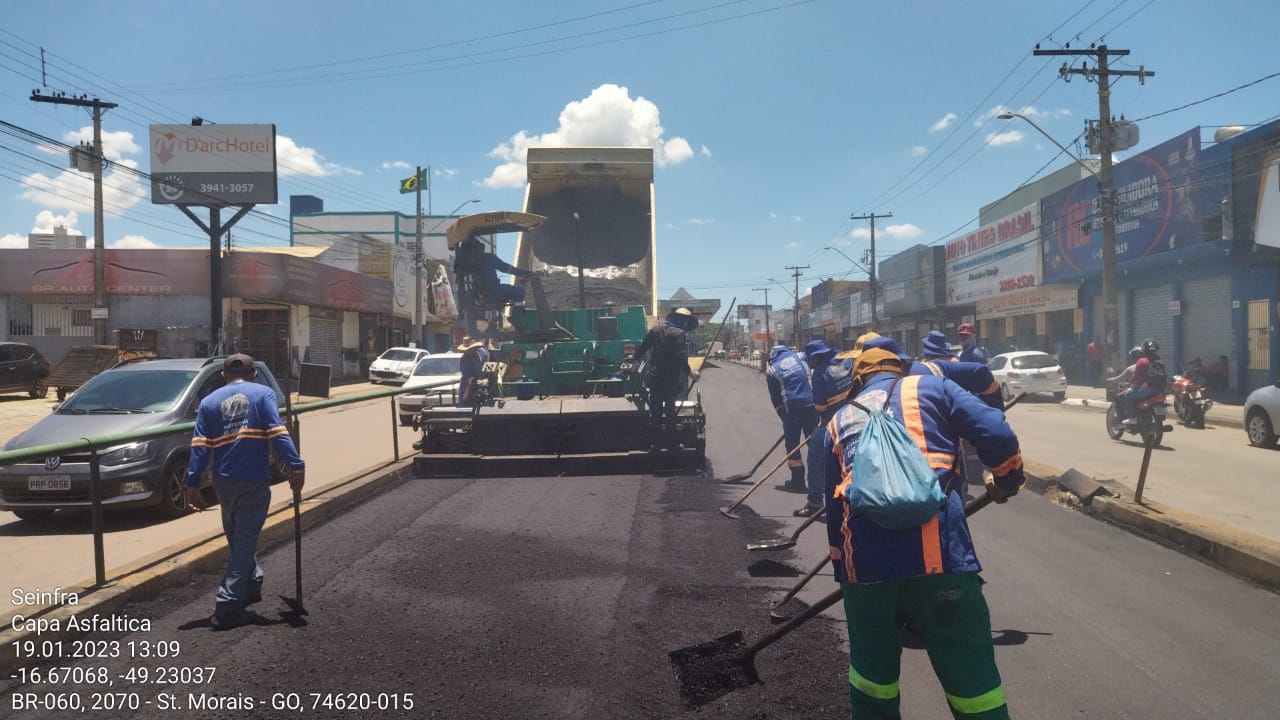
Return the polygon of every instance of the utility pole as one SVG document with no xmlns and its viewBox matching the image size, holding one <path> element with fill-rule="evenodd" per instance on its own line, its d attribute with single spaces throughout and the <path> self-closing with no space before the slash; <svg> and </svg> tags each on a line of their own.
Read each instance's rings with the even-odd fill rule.
<svg viewBox="0 0 1280 720">
<path fill-rule="evenodd" d="M 762 288 L 753 288 L 752 291 L 763 291 L 765 298 L 765 337 L 762 343 L 762 357 L 767 357 L 769 350 L 769 342 L 771 338 L 770 307 L 768 299 L 768 294 L 771 288 L 766 287 Z"/>
<path fill-rule="evenodd" d="M 850 220 L 870 220 L 870 256 L 868 265 L 871 294 L 870 302 L 872 318 L 871 330 L 878 331 L 877 296 L 876 256 L 875 237 L 875 222 L 877 218 L 893 218 L 892 213 L 877 214 L 873 212 L 865 215 L 851 215 Z"/>
<path fill-rule="evenodd" d="M 1099 119 L 1097 125 L 1097 135 L 1100 155 L 1099 190 L 1100 211 L 1103 231 L 1102 246 L 1104 325 L 1104 356 L 1113 369 L 1123 366 L 1119 359 L 1120 351 L 1115 245 L 1117 206 L 1113 183 L 1113 152 L 1114 142 L 1110 104 L 1111 87 L 1110 77 L 1136 76 L 1141 84 L 1155 73 L 1140 66 L 1138 70 L 1117 70 L 1109 67 L 1109 57 L 1129 56 L 1129 50 L 1110 49 L 1104 44 L 1082 49 L 1069 48 L 1042 50 L 1037 46 L 1033 54 L 1037 56 L 1093 56 L 1096 60 L 1096 68 L 1090 69 L 1085 62 L 1078 68 L 1071 67 L 1065 60 L 1059 70 L 1060 77 L 1069 82 L 1071 75 L 1081 75 L 1098 85 Z"/>
<path fill-rule="evenodd" d="M 422 226 L 422 167 L 417 165 L 416 170 L 415 194 L 416 198 L 414 263 L 415 295 L 414 336 L 419 347 L 426 348 L 422 302 L 423 239 Z"/>
<path fill-rule="evenodd" d="M 102 176 L 104 160 L 102 140 L 102 119 L 104 111 L 118 107 L 115 103 L 104 102 L 96 98 L 89 99 L 85 96 L 67 97 L 63 94 L 43 95 L 34 90 L 30 98 L 32 101 L 92 108 L 93 128 L 92 167 L 94 187 L 94 306 L 91 312 L 94 328 L 95 344 L 104 345 L 108 343 L 107 297 L 105 282 L 105 251 Z"/>
<path fill-rule="evenodd" d="M 796 350 L 800 350 L 799 301 L 799 289 L 798 285 L 802 270 L 811 267 L 810 266 L 787 266 L 783 269 L 793 270 L 792 274 L 795 284 L 793 311 L 793 336 L 794 346 Z"/>
</svg>

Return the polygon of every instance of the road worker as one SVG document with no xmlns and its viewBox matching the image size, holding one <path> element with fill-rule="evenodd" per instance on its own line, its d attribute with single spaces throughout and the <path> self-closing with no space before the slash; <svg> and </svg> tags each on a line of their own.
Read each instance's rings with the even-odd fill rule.
<svg viewBox="0 0 1280 720">
<path fill-rule="evenodd" d="M 664 321 L 649 330 L 636 352 L 636 357 L 647 357 L 645 368 L 645 378 L 648 389 L 651 428 L 654 435 L 654 445 L 665 447 L 669 442 L 676 411 L 676 399 L 682 388 L 681 373 L 687 373 L 692 380 L 699 374 L 690 367 L 688 333 L 697 327 L 698 320 L 689 309 L 681 307 L 669 313 Z"/>
<path fill-rule="evenodd" d="M 903 376 L 903 358 L 884 348 L 865 349 L 854 364 L 852 393 L 859 403 L 874 410 L 885 407 L 906 429 L 932 467 L 947 498 L 937 516 L 915 530 L 889 530 L 852 511 L 845 491 L 860 480 L 851 473 L 866 415 L 851 404 L 840 409 L 825 428 L 823 442 L 830 454 L 825 471 L 828 539 L 835 578 L 842 586 L 850 650 L 849 677 L 852 718 L 899 718 L 900 619 L 914 629 L 924 643 L 954 718 L 1009 718 L 1008 710 L 994 656 L 989 615 L 977 574 L 981 570 L 965 519 L 961 490 L 953 469 L 961 438 L 973 442 L 983 463 L 995 469 L 988 492 L 1001 504 L 1025 483 L 1017 438 L 1000 413 L 942 376 Z"/>
<path fill-rule="evenodd" d="M 766 380 L 774 409 L 782 422 L 790 479 L 781 487 L 787 492 L 806 493 L 805 466 L 798 449 L 802 436 L 808 439 L 819 423 L 807 366 L 799 354 L 782 345 L 772 348 L 766 374 Z"/>
<path fill-rule="evenodd" d="M 958 359 L 963 362 L 972 362 L 985 365 L 988 361 L 986 350 L 978 346 L 978 341 L 974 326 L 970 323 L 962 323 L 957 328 L 957 334 L 961 341 L 962 351 Z"/>
<path fill-rule="evenodd" d="M 811 384 L 815 410 L 818 414 L 819 427 L 823 427 L 847 400 L 852 384 L 852 360 L 841 360 L 836 358 L 836 351 L 828 347 L 822 339 L 815 339 L 806 344 L 803 352 L 811 372 Z M 811 439 L 807 454 L 808 466 L 806 471 L 807 491 L 807 504 L 793 513 L 796 517 L 807 517 L 823 509 L 825 481 L 823 471 L 825 458 L 821 443 Z"/>
</svg>

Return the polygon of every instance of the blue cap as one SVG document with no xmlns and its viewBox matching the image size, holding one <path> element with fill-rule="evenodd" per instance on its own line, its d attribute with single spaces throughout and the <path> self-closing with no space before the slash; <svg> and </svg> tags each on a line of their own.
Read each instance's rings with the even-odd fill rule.
<svg viewBox="0 0 1280 720">
<path fill-rule="evenodd" d="M 922 342 L 923 353 L 924 357 L 943 358 L 949 358 L 953 356 L 950 345 L 944 332 L 938 330 L 934 330 L 929 332 Z"/>
<path fill-rule="evenodd" d="M 814 339 L 805 345 L 804 350 L 804 354 L 810 362 L 824 360 L 833 357 L 837 352 L 833 349 L 829 348 L 822 339 Z"/>
</svg>

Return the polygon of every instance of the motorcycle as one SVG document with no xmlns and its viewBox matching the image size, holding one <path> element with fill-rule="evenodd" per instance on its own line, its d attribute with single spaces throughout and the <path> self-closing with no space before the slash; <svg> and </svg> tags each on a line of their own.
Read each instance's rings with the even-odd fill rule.
<svg viewBox="0 0 1280 720">
<path fill-rule="evenodd" d="M 1150 440 L 1153 447 L 1160 445 L 1164 433 L 1173 431 L 1173 427 L 1165 424 L 1167 417 L 1166 396 L 1161 394 L 1140 403 L 1137 409 L 1137 422 L 1131 425 L 1126 425 L 1121 421 L 1119 404 L 1123 401 L 1119 395 L 1126 386 L 1109 383 L 1106 387 L 1106 397 L 1110 403 L 1106 415 L 1106 427 L 1108 435 L 1114 440 L 1119 440 L 1127 433 L 1141 437 L 1145 441 Z"/>
<path fill-rule="evenodd" d="M 1183 424 L 1189 427 L 1205 428 L 1205 414 L 1212 407 L 1214 402 L 1208 395 L 1206 386 L 1197 382 L 1194 377 L 1187 375 L 1175 375 L 1173 379 L 1172 388 L 1174 399 L 1174 410 L 1176 415 Z"/>
</svg>

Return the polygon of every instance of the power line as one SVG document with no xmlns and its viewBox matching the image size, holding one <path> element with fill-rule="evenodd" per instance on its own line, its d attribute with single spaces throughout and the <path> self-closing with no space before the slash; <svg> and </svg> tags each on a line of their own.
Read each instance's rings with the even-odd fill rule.
<svg viewBox="0 0 1280 720">
<path fill-rule="evenodd" d="M 1218 93 L 1173 108 L 1134 119 L 1132 122 L 1137 122 L 1159 117 L 1204 103 L 1262 83 L 1280 76 L 1280 72 L 1275 72 L 1257 79 Z"/>
</svg>

